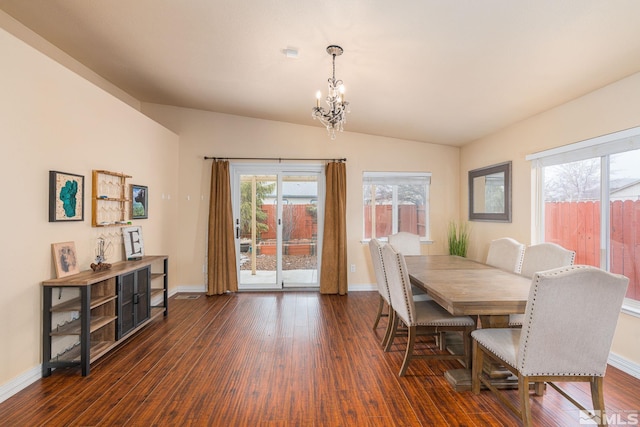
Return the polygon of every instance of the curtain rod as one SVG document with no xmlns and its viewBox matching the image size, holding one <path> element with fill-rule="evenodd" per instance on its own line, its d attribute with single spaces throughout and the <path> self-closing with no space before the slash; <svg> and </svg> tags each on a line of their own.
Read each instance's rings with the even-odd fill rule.
<svg viewBox="0 0 640 427">
<path fill-rule="evenodd" d="M 348 160 L 345 158 L 340 158 L 336 159 L 332 158 L 272 158 L 250 157 L 213 157 L 205 156 L 203 160 L 263 160 L 280 161 L 278 162 L 287 161 L 332 161 L 345 162 Z"/>
</svg>

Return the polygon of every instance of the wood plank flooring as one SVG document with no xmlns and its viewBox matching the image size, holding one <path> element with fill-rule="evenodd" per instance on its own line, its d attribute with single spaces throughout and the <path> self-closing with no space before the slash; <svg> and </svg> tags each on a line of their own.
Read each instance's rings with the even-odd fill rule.
<svg viewBox="0 0 640 427">
<path fill-rule="evenodd" d="M 445 370 L 459 366 L 456 361 L 413 360 L 405 378 L 397 377 L 403 356 L 404 341 L 401 337 L 390 353 L 384 353 L 379 345 L 386 319 L 375 332 L 371 329 L 378 302 L 378 292 L 354 292 L 346 296 L 323 296 L 313 292 L 268 293 L 242 293 L 194 299 L 170 299 L 170 316 L 155 321 L 107 356 L 94 363 L 89 377 L 81 377 L 78 368 L 53 371 L 52 376 L 38 381 L 0 405 L 0 426 L 296 426 L 506 426 L 520 424 L 488 391 L 476 396 L 469 392 L 455 393 L 442 377 Z M 605 380 L 605 399 L 608 410 L 619 419 L 632 421 L 640 409 L 640 381 L 609 366 Z M 534 423 L 541 426 L 579 426 L 579 412 L 549 387 L 544 396 L 531 398 Z M 583 385 L 566 385 L 582 404 L 590 406 L 588 388 Z"/>
</svg>

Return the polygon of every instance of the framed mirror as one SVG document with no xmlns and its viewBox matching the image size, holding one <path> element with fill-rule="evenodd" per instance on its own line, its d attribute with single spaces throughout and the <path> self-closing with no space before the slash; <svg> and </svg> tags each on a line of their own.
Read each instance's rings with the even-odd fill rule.
<svg viewBox="0 0 640 427">
<path fill-rule="evenodd" d="M 512 161 L 469 171 L 468 175 L 469 197 L 469 220 L 478 221 L 511 222 L 511 169 Z"/>
</svg>

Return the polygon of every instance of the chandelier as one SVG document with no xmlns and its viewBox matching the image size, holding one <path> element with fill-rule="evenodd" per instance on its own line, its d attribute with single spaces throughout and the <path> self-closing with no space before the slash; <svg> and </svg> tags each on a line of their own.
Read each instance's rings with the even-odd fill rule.
<svg viewBox="0 0 640 427">
<path fill-rule="evenodd" d="M 333 141 L 336 137 L 336 131 L 342 132 L 344 123 L 346 123 L 346 113 L 350 113 L 349 102 L 344 101 L 344 86 L 342 80 L 336 80 L 335 75 L 335 57 L 343 54 L 343 49 L 339 46 L 335 45 L 331 45 L 326 48 L 327 53 L 332 56 L 333 64 L 333 72 L 332 77 L 328 79 L 328 93 L 325 99 L 328 106 L 328 110 L 320 106 L 320 100 L 322 95 L 319 90 L 316 95 L 316 107 L 313 108 L 312 113 L 313 120 L 318 119 L 322 124 L 326 126 L 328 133 Z"/>
</svg>

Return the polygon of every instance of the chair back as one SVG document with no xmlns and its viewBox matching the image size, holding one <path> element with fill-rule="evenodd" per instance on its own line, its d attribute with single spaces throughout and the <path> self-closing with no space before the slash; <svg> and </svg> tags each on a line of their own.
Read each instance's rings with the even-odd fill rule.
<svg viewBox="0 0 640 427">
<path fill-rule="evenodd" d="M 530 246 L 526 248 L 524 253 L 521 270 L 520 274 L 527 277 L 532 278 L 535 273 L 552 269 L 573 265 L 575 257 L 575 252 L 564 248 L 557 244 L 548 242 Z"/>
<path fill-rule="evenodd" d="M 414 255 L 421 255 L 420 238 L 418 235 L 412 233 L 406 232 L 400 232 L 388 236 L 388 242 L 393 245 L 396 250 L 400 253 L 405 256 Z"/>
<path fill-rule="evenodd" d="M 525 245 L 511 238 L 502 238 L 491 241 L 486 261 L 487 264 L 500 269 L 511 272 L 519 273 L 522 263 L 522 259 L 525 249 Z"/>
<path fill-rule="evenodd" d="M 372 238 L 369 242 L 369 248 L 374 269 L 377 287 L 380 294 L 387 303 L 391 305 L 387 280 L 382 257 L 382 245 L 379 240 Z"/>
<path fill-rule="evenodd" d="M 524 376 L 539 375 L 553 375 L 604 376 L 608 357 L 615 329 L 629 281 L 626 277 L 610 273 L 595 267 L 580 265 L 566 267 L 535 273 L 533 278 L 525 313 L 516 362 L 516 367 Z"/>
<path fill-rule="evenodd" d="M 414 322 L 415 316 L 415 305 L 405 261 L 404 256 L 395 249 L 392 244 L 386 244 L 382 249 L 385 272 L 386 272 L 392 308 L 393 308 L 398 316 L 404 321 L 407 326 L 411 326 Z"/>
</svg>

